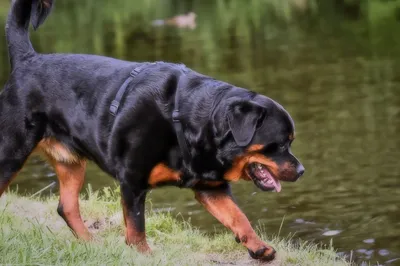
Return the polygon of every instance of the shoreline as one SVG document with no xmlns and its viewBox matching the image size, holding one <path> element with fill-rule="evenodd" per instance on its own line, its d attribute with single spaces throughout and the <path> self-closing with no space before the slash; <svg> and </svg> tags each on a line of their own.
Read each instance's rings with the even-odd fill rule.
<svg viewBox="0 0 400 266">
<path fill-rule="evenodd" d="M 174 218 L 171 213 L 156 213 L 151 210 L 146 212 L 146 231 L 149 244 L 154 252 L 149 256 L 139 254 L 136 250 L 125 245 L 123 233 L 123 224 L 119 198 L 116 191 L 106 187 L 100 192 L 89 192 L 87 198 L 80 200 L 82 215 L 86 225 L 94 235 L 94 241 L 86 242 L 76 239 L 56 211 L 58 200 L 55 196 L 42 198 L 25 196 L 20 196 L 13 192 L 6 192 L 0 199 L 0 248 L 2 255 L 0 259 L 0 264 L 35 264 L 58 265 L 70 264 L 101 265 L 336 265 L 352 265 L 336 254 L 333 247 L 322 248 L 314 244 L 286 239 L 270 238 L 261 232 L 262 239 L 276 248 L 278 256 L 275 260 L 269 263 L 264 263 L 251 259 L 245 248 L 235 242 L 232 234 L 227 231 L 212 236 L 202 233 L 187 222 Z"/>
</svg>

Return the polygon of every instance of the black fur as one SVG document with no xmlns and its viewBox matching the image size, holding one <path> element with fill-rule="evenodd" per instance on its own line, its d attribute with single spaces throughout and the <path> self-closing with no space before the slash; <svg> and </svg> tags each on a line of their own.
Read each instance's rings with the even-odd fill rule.
<svg viewBox="0 0 400 266">
<path fill-rule="evenodd" d="M 182 182 L 171 183 L 175 185 L 186 184 L 193 180 L 210 181 L 222 181 L 222 190 L 228 186 L 223 174 L 231 168 L 236 157 L 246 151 L 250 144 L 262 144 L 266 147 L 262 152 L 277 162 L 289 162 L 300 169 L 301 165 L 290 152 L 290 141 L 287 137 L 294 132 L 293 122 L 288 113 L 277 103 L 266 97 L 198 73 L 189 69 L 183 74 L 180 65 L 162 62 L 145 68 L 134 88 L 130 86 L 115 117 L 109 113 L 109 107 L 122 83 L 128 78 L 130 71 L 143 63 L 129 62 L 100 56 L 77 54 L 37 54 L 29 41 L 28 28 L 30 19 L 35 29 L 39 27 L 48 15 L 53 4 L 53 0 L 15 0 L 7 21 L 6 31 L 12 70 L 11 76 L 0 96 L 0 185 L 9 182 L 41 139 L 53 137 L 81 157 L 91 159 L 103 170 L 120 181 L 123 200 L 139 231 L 144 231 L 144 204 L 150 172 L 155 165 L 161 162 L 182 173 Z M 172 115 L 177 85 L 185 74 L 186 84 L 179 92 L 181 115 L 185 139 L 188 144 L 191 158 L 190 163 L 183 163 L 172 121 Z M 207 185 L 198 185 L 195 189 L 207 190 Z M 289 179 L 298 179 L 297 173 Z"/>
</svg>

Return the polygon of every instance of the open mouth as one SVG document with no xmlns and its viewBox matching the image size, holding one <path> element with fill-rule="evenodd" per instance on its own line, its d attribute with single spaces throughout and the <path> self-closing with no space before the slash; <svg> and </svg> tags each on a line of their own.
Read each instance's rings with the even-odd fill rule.
<svg viewBox="0 0 400 266">
<path fill-rule="evenodd" d="M 257 187 L 264 191 L 273 191 L 280 192 L 281 190 L 281 185 L 279 181 L 271 174 L 266 166 L 260 163 L 252 163 L 248 165 L 248 167 L 247 172 L 252 179 L 254 183 L 255 183 Z"/>
</svg>

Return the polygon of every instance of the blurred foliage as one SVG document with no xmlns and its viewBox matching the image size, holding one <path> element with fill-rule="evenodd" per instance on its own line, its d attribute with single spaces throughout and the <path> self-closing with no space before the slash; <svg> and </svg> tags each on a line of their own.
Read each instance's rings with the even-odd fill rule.
<svg viewBox="0 0 400 266">
<path fill-rule="evenodd" d="M 400 0 L 385 1 L 381 0 L 362 1 L 358 0 L 290 0 L 215 1 L 189 0 L 185 1 L 169 0 L 148 0 L 135 2 L 124 0 L 87 0 L 83 1 L 71 0 L 56 1 L 54 12 L 38 32 L 32 35 L 32 41 L 37 51 L 56 52 L 72 52 L 101 54 L 133 60 L 143 60 L 143 54 L 136 52 L 146 50 L 150 45 L 154 49 L 145 58 L 153 61 L 161 55 L 170 54 L 165 60 L 181 61 L 180 56 L 172 50 L 165 51 L 166 45 L 171 38 L 181 40 L 175 43 L 175 50 L 180 49 L 182 53 L 192 54 L 191 66 L 216 70 L 216 66 L 233 61 L 232 57 L 222 49 L 233 47 L 245 52 L 240 61 L 244 66 L 250 67 L 249 57 L 245 53 L 254 49 L 264 52 L 267 41 L 282 35 L 282 30 L 291 30 L 292 34 L 285 36 L 292 39 L 303 38 L 312 31 L 322 29 L 329 33 L 334 28 L 344 28 L 352 35 L 354 30 L 351 24 L 363 24 L 355 29 L 369 35 L 371 42 L 380 45 L 380 35 L 374 39 L 374 31 L 380 33 L 385 30 L 390 37 L 398 25 Z M 170 29 L 166 31 L 151 26 L 151 20 L 169 17 L 189 11 L 196 11 L 198 28 L 192 32 L 185 30 Z M 4 22 L 9 4 L 9 0 L 0 0 L 0 24 L 4 29 Z M 6 62 L 7 55 L 4 39 L 0 41 L 0 62 Z M 8 71 L 7 67 L 2 67 L 0 74 L 3 78 Z M 201 39 L 201 43 L 191 41 L 195 36 Z M 394 35 L 390 38 L 399 38 Z"/>
</svg>

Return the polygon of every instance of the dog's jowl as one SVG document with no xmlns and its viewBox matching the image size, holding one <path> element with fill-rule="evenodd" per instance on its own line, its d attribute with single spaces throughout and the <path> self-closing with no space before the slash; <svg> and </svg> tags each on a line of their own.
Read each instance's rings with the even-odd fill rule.
<svg viewBox="0 0 400 266">
<path fill-rule="evenodd" d="M 78 238 L 91 240 L 91 234 L 83 224 L 79 209 L 78 196 L 84 182 L 86 163 L 89 159 L 120 183 L 127 244 L 136 246 L 141 252 L 149 252 L 150 248 L 146 241 L 145 226 L 145 206 L 146 193 L 151 189 L 167 185 L 177 186 L 193 190 L 196 199 L 218 220 L 232 231 L 237 241 L 246 247 L 253 259 L 272 260 L 276 251 L 257 236 L 245 215 L 234 202 L 230 190 L 229 183 L 241 179 L 251 181 L 263 191 L 281 191 L 281 181 L 296 181 L 304 172 L 304 168 L 289 150 L 294 137 L 294 122 L 281 105 L 267 97 L 200 74 L 182 65 L 163 62 L 151 63 L 128 62 L 100 56 L 67 54 L 40 54 L 35 52 L 29 39 L 28 31 L 30 23 L 36 29 L 44 22 L 54 4 L 52 0 L 14 0 L 7 20 L 6 33 L 12 73 L 0 96 L 0 196 L 33 152 L 41 152 L 54 168 L 60 182 L 60 196 L 58 212 Z"/>
</svg>

